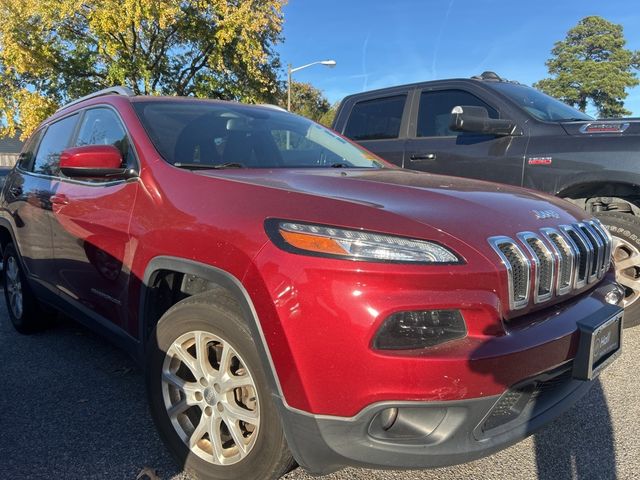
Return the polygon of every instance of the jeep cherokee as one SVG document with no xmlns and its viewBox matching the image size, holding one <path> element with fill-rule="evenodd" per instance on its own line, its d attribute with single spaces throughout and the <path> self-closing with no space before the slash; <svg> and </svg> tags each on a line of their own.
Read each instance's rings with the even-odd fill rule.
<svg viewBox="0 0 640 480">
<path fill-rule="evenodd" d="M 413 172 L 397 168 L 313 122 L 272 107 L 183 98 L 141 97 L 120 86 L 93 94 L 60 109 L 34 132 L 6 181 L 0 201 L 0 240 L 3 247 L 5 292 L 10 318 L 17 331 L 28 333 L 44 326 L 51 306 L 106 335 L 130 352 L 144 366 L 151 412 L 163 440 L 183 467 L 206 479 L 276 479 L 298 464 L 317 475 L 351 465 L 393 468 L 426 468 L 469 461 L 510 445 L 552 420 L 587 392 L 595 376 L 615 359 L 621 349 L 622 294 L 610 270 L 611 240 L 601 224 L 570 204 L 547 195 L 489 183 Z"/>
</svg>

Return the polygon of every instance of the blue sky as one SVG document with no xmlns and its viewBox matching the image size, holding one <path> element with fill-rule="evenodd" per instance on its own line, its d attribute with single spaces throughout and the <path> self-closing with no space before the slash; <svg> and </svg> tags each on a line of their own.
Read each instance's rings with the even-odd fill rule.
<svg viewBox="0 0 640 480">
<path fill-rule="evenodd" d="M 570 0 L 511 2 L 500 0 L 290 0 L 285 9 L 284 43 L 278 47 L 282 62 L 297 66 L 321 59 L 335 59 L 338 65 L 333 70 L 319 65 L 294 73 L 295 80 L 309 82 L 324 91 L 332 103 L 351 93 L 405 83 L 442 78 L 468 77 L 490 69 L 506 78 L 530 84 L 548 75 L 545 63 L 555 42 L 564 38 L 567 31 L 586 15 L 597 15 L 623 25 L 628 48 L 640 49 L 640 4 L 633 0 L 582 1 Z M 630 91 L 624 105 L 640 117 L 640 86 Z"/>
</svg>

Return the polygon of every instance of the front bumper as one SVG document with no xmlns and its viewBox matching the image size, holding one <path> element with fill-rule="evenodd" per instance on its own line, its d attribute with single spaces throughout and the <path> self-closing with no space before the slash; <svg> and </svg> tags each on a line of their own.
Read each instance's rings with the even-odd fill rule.
<svg viewBox="0 0 640 480">
<path fill-rule="evenodd" d="M 586 394 L 593 382 L 593 377 L 585 381 L 580 373 L 583 360 L 578 357 L 512 384 L 508 384 L 503 394 L 450 401 L 388 401 L 372 404 L 351 418 L 317 415 L 298 411 L 279 403 L 289 445 L 299 464 L 314 474 L 326 474 L 346 466 L 413 469 L 438 467 L 462 463 L 486 456 L 520 441 L 558 416 Z M 621 308 L 601 302 L 599 308 L 587 317 L 573 319 L 582 325 L 598 326 L 610 324 L 612 319 L 621 316 Z M 598 371 L 610 363 L 619 354 L 619 348 L 600 364 Z M 571 336 L 575 341 L 587 337 L 583 330 L 579 335 L 577 331 Z M 602 292 L 596 289 L 590 297 L 594 301 Z M 534 348 L 529 353 L 535 357 L 539 352 Z"/>
<path fill-rule="evenodd" d="M 593 382 L 571 379 L 571 365 L 567 364 L 559 369 L 526 381 L 500 395 L 469 400 L 442 402 L 387 402 L 370 406 L 352 418 L 314 416 L 281 407 L 289 444 L 299 464 L 313 474 L 327 474 L 347 466 L 414 469 L 439 467 L 463 463 L 486 456 L 520 441 L 560 415 L 588 392 Z M 398 416 L 393 426 L 386 432 L 380 426 L 385 410 L 398 408 Z M 530 392 L 516 409 L 518 414 L 512 415 L 511 410 L 522 392 Z"/>
</svg>

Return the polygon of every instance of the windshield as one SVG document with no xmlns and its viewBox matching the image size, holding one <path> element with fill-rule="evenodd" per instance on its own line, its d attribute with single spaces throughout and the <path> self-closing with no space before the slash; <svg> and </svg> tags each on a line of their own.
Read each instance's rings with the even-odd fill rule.
<svg viewBox="0 0 640 480">
<path fill-rule="evenodd" d="M 156 148 L 166 161 L 174 165 L 186 168 L 303 168 L 311 167 L 382 168 L 383 162 L 372 154 L 319 125 L 311 121 L 274 108 L 250 106 L 224 102 L 154 100 L 133 102 L 133 106 Z"/>
<path fill-rule="evenodd" d="M 487 82 L 487 85 L 505 95 L 535 118 L 542 121 L 558 122 L 561 121 L 584 121 L 593 120 L 592 117 L 558 100 L 528 86 L 505 82 Z"/>
</svg>

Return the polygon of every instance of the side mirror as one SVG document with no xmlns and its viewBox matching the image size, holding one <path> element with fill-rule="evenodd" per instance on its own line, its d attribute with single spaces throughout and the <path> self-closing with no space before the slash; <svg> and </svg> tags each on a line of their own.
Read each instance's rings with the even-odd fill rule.
<svg viewBox="0 0 640 480">
<path fill-rule="evenodd" d="M 98 178 L 107 179 L 127 176 L 128 169 L 122 167 L 123 160 L 122 155 L 118 149 L 111 145 L 89 145 L 71 148 L 63 151 L 60 156 L 60 170 L 65 176 L 75 178 Z"/>
<path fill-rule="evenodd" d="M 450 129 L 454 131 L 482 134 L 501 136 L 519 135 L 517 123 L 510 120 L 489 118 L 488 112 L 486 108 L 477 106 L 455 106 L 451 113 L 451 118 Z"/>
</svg>

